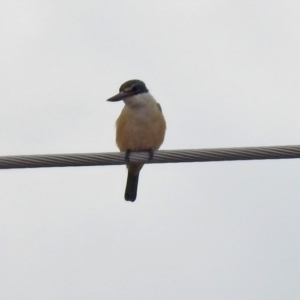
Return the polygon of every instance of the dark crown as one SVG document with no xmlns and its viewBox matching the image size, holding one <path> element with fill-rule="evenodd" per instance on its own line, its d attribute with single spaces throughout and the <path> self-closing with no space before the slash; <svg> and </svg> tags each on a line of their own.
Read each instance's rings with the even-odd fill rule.
<svg viewBox="0 0 300 300">
<path fill-rule="evenodd" d="M 119 90 L 121 92 L 125 92 L 135 95 L 148 92 L 148 90 L 144 82 L 143 81 L 134 79 L 135 80 L 130 80 L 122 84 Z"/>
</svg>

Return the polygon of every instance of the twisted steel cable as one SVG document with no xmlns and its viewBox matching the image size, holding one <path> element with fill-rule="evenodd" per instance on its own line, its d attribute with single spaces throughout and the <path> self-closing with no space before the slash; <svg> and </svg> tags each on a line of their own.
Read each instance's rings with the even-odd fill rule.
<svg viewBox="0 0 300 300">
<path fill-rule="evenodd" d="M 218 161 L 249 160 L 278 159 L 283 159 L 300 158 L 300 146 L 294 145 L 289 146 L 252 147 L 196 149 L 188 150 L 165 150 L 155 151 L 152 159 L 149 160 L 149 152 L 131 152 L 129 162 L 159 163 L 199 162 Z M 32 155 L 10 156 L 0 156 L 0 169 L 25 168 L 56 167 L 81 166 L 117 165 L 126 164 L 125 152 L 110 152 L 108 153 L 56 154 L 50 155 Z"/>
</svg>

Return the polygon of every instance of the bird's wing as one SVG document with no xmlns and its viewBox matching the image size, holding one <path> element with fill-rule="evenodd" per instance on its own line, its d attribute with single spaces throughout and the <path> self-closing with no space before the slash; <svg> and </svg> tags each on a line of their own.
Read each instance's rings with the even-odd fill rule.
<svg viewBox="0 0 300 300">
<path fill-rule="evenodd" d="M 158 108 L 162 113 L 162 109 L 160 104 L 158 102 L 157 104 Z"/>
</svg>

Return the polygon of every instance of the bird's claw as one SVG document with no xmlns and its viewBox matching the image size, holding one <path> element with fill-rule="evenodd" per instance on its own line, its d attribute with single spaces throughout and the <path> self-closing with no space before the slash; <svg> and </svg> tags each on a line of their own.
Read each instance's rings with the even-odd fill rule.
<svg viewBox="0 0 300 300">
<path fill-rule="evenodd" d="M 128 162 L 129 162 L 130 158 L 131 150 L 127 149 L 129 150 L 126 150 L 125 155 L 125 161 Z"/>
<path fill-rule="evenodd" d="M 149 155 L 149 161 L 153 159 L 154 153 L 153 149 L 149 149 L 148 151 Z"/>
</svg>

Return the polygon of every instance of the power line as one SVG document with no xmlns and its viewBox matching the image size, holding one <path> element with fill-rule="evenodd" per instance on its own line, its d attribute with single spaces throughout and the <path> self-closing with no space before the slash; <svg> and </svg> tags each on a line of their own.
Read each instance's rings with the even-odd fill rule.
<svg viewBox="0 0 300 300">
<path fill-rule="evenodd" d="M 218 161 L 251 160 L 276 159 L 283 159 L 300 158 L 300 146 L 295 145 L 289 146 L 250 147 L 222 148 L 199 149 L 185 150 L 165 150 L 155 151 L 153 157 L 149 162 L 149 152 L 132 152 L 130 155 L 130 162 L 157 163 L 201 162 Z M 111 152 L 107 153 L 91 153 L 36 155 L 6 156 L 0 156 L 0 169 L 25 168 L 56 167 L 81 166 L 121 165 L 126 163 L 124 152 Z"/>
</svg>

